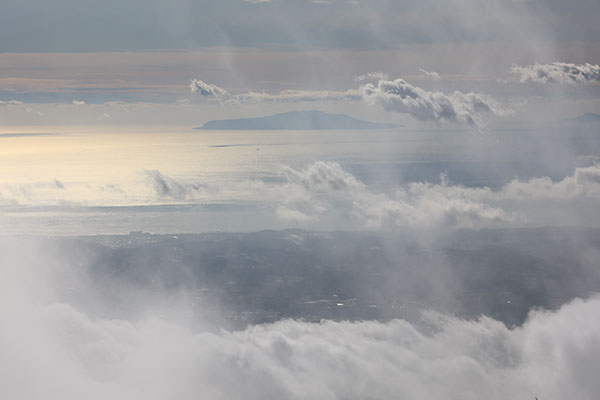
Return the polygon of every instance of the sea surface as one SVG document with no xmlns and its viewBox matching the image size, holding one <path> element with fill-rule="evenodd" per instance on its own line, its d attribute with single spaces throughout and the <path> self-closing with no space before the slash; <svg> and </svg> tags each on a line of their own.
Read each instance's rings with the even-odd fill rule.
<svg viewBox="0 0 600 400">
<path fill-rule="evenodd" d="M 551 134 L 544 131 L 509 130 L 487 131 L 430 128 L 363 131 L 209 131 L 193 130 L 188 127 L 134 126 L 113 127 L 30 127 L 15 129 L 4 128 L 0 134 L 0 234 L 108 234 L 141 231 L 157 233 L 181 232 L 242 231 L 291 228 L 290 224 L 280 221 L 273 213 L 273 199 L 254 187 L 285 182 L 287 170 L 301 171 L 320 161 L 336 163 L 375 193 L 388 193 L 409 182 L 439 183 L 443 173 L 450 183 L 470 187 L 499 187 L 512 179 L 545 176 L 558 180 L 572 173 L 574 168 L 594 162 L 599 150 L 578 142 L 576 147 L 571 136 Z"/>
</svg>

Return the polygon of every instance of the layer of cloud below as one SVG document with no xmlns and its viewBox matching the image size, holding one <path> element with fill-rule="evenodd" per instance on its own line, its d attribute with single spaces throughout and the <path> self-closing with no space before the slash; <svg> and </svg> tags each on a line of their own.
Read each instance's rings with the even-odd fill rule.
<svg viewBox="0 0 600 400">
<path fill-rule="evenodd" d="M 70 304 L 34 301 L 28 293 L 27 271 L 8 271 L 2 286 L 0 309 L 3 316 L 0 338 L 0 384 L 5 397 L 25 399 L 163 399 L 168 398 L 251 399 L 282 398 L 291 399 L 386 398 L 429 399 L 554 399 L 568 398 L 593 399 L 600 391 L 596 373 L 600 367 L 600 299 L 576 300 L 555 312 L 534 311 L 522 327 L 507 329 L 502 323 L 486 317 L 470 321 L 434 313 L 424 314 L 426 331 L 400 319 L 384 323 L 374 321 L 309 323 L 291 320 L 250 327 L 243 331 L 207 331 L 152 315 L 135 320 L 93 319 Z"/>
</svg>

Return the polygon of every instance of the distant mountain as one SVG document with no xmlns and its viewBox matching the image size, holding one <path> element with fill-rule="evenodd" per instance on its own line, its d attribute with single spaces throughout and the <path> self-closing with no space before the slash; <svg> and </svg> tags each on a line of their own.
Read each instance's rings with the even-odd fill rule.
<svg viewBox="0 0 600 400">
<path fill-rule="evenodd" d="M 294 111 L 262 117 L 225 120 L 216 120 L 207 122 L 201 127 L 193 129 L 212 130 L 343 130 L 354 130 L 377 129 L 395 128 L 400 126 L 395 124 L 387 124 L 375 123 L 361 120 L 342 114 L 331 114 L 319 111 Z"/>
</svg>

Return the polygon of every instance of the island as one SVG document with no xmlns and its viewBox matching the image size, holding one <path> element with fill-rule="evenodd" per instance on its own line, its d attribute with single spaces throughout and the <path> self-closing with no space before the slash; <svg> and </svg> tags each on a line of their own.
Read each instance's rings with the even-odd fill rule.
<svg viewBox="0 0 600 400">
<path fill-rule="evenodd" d="M 396 124 L 387 124 L 364 121 L 344 114 L 331 114 L 319 111 L 294 111 L 262 117 L 224 120 L 215 120 L 207 122 L 202 126 L 193 129 L 206 130 L 356 130 L 379 129 L 393 129 L 401 126 Z"/>
</svg>

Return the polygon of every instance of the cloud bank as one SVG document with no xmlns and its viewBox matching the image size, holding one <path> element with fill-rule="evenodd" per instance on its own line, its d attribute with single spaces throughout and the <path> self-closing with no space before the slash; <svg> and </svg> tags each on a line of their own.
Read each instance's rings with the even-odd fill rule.
<svg viewBox="0 0 600 400">
<path fill-rule="evenodd" d="M 495 100 L 483 94 L 467 93 L 456 91 L 450 94 L 446 94 L 439 92 L 431 92 L 413 85 L 402 79 L 390 80 L 380 80 L 377 84 L 369 83 L 361 87 L 365 101 L 370 104 L 382 106 L 386 110 L 401 113 L 406 113 L 421 121 L 439 124 L 446 122 L 474 126 L 480 125 L 483 121 L 482 117 L 486 115 L 506 116 L 509 112 L 502 108 Z"/>
<path fill-rule="evenodd" d="M 529 82 L 547 84 L 545 83 L 564 84 L 578 84 L 595 83 L 600 82 L 600 66 L 588 63 L 582 64 L 578 64 L 559 62 L 554 62 L 550 64 L 536 64 L 524 66 L 514 65 L 511 69 L 511 73 L 517 76 L 520 82 Z"/>
<path fill-rule="evenodd" d="M 0 334 L 0 384 L 6 397 L 26 399 L 48 398 L 75 399 L 134 399 L 196 398 L 199 394 L 209 399 L 331 399 L 346 398 L 469 399 L 566 398 L 593 399 L 600 390 L 596 372 L 600 367 L 600 299 L 576 300 L 555 312 L 534 311 L 522 326 L 510 330 L 501 322 L 485 317 L 474 320 L 466 320 L 431 312 L 424 314 L 422 327 L 403 320 L 351 322 L 323 321 L 319 323 L 285 320 L 270 324 L 251 326 L 243 331 L 209 330 L 150 313 L 135 320 L 92 318 L 71 304 L 43 300 L 33 271 L 22 268 L 6 270 L 0 295 L 3 318 Z"/>
<path fill-rule="evenodd" d="M 183 305 L 144 303 L 149 307 L 127 318 L 99 317 L 86 310 L 88 291 L 80 301 L 57 301 L 59 291 L 77 292 L 90 277 L 84 271 L 61 262 L 59 254 L 69 249 L 34 245 L 34 250 L 23 254 L 14 249 L 2 251 L 3 278 L 0 282 L 0 312 L 3 317 L 0 326 L 0 383 L 5 397 L 24 399 L 159 399 L 204 397 L 211 399 L 279 399 L 400 398 L 430 400 L 442 398 L 475 400 L 534 399 L 593 399 L 600 391 L 597 372 L 600 367 L 600 298 L 577 299 L 554 311 L 533 310 L 522 325 L 511 329 L 489 316 L 468 320 L 433 312 L 425 312 L 419 324 L 403 320 L 351 322 L 324 320 L 318 324 L 289 319 L 236 331 L 218 329 L 185 319 L 188 311 Z M 303 184 L 321 191 L 355 188 L 360 184 L 348 176 L 331 176 L 311 170 Z M 124 284 L 108 277 L 106 285 Z"/>
</svg>

